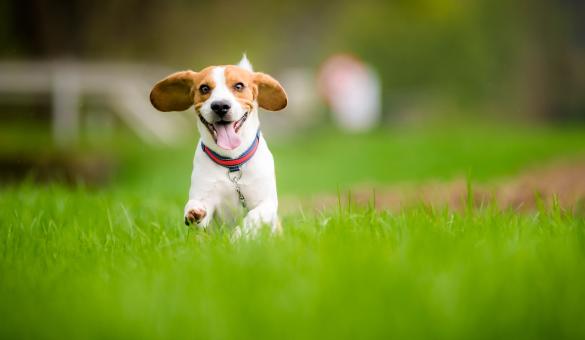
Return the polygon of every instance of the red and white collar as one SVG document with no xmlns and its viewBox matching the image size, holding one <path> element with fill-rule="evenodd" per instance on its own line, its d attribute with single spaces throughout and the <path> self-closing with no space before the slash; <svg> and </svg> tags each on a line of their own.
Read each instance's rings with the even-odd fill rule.
<svg viewBox="0 0 585 340">
<path fill-rule="evenodd" d="M 235 172 L 240 170 L 241 166 L 252 158 L 256 152 L 259 144 L 260 131 L 258 130 L 255 138 L 251 146 L 244 152 L 240 156 L 233 158 L 222 156 L 212 150 L 201 142 L 201 146 L 203 150 L 208 156 L 209 158 L 217 164 L 226 168 L 231 172 Z"/>
</svg>

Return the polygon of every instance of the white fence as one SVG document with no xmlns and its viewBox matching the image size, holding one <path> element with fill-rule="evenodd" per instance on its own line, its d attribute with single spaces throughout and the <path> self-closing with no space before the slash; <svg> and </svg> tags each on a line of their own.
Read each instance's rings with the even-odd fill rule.
<svg viewBox="0 0 585 340">
<path fill-rule="evenodd" d="M 172 72 L 171 70 L 149 65 L 114 63 L 87 63 L 64 61 L 55 62 L 0 62 L 0 92 L 11 94 L 50 94 L 52 98 L 52 122 L 54 138 L 57 144 L 63 146 L 77 141 L 80 130 L 80 106 L 83 96 L 100 96 L 124 122 L 144 140 L 150 143 L 174 144 L 193 131 L 193 121 L 181 114 L 161 113 L 152 108 L 149 101 L 149 93 L 154 82 Z"/>
</svg>

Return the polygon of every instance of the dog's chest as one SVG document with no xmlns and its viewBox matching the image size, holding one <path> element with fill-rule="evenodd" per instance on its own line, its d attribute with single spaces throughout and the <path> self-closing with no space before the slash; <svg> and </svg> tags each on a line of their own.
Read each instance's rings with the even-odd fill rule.
<svg viewBox="0 0 585 340">
<path fill-rule="evenodd" d="M 223 220 L 241 216 L 244 211 L 253 209 L 266 200 L 277 200 L 275 182 L 273 157 L 262 139 L 257 151 L 249 161 L 242 165 L 240 172 L 230 173 L 228 169 L 217 164 L 199 148 L 196 152 L 190 194 L 190 198 L 204 202 Z"/>
<path fill-rule="evenodd" d="M 223 219 L 231 219 L 235 218 L 241 214 L 244 208 L 244 206 L 239 198 L 238 191 L 235 184 L 229 180 L 227 173 L 226 172 L 225 178 L 216 178 L 216 182 L 214 186 L 214 189 L 210 194 L 214 196 L 214 200 L 216 203 L 216 213 Z"/>
<path fill-rule="evenodd" d="M 217 214 L 223 219 L 232 219 L 242 215 L 245 210 L 253 208 L 268 196 L 267 179 L 256 172 L 252 172 L 250 168 L 244 167 L 241 173 L 236 173 L 228 174 L 226 170 L 225 175 L 215 179 L 214 189 L 211 194 L 215 196 Z"/>
<path fill-rule="evenodd" d="M 262 171 L 245 166 L 238 172 L 230 173 L 226 171 L 224 175 L 215 179 L 216 183 L 214 186 L 219 194 L 218 199 L 229 203 L 228 205 L 233 205 L 233 203 L 238 203 L 238 205 L 254 206 L 268 194 L 270 177 Z"/>
</svg>

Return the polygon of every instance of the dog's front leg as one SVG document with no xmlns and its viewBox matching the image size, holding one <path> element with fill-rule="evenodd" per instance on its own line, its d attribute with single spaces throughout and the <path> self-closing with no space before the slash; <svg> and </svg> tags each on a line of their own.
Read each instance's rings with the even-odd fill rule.
<svg viewBox="0 0 585 340">
<path fill-rule="evenodd" d="M 202 201 L 193 199 L 190 199 L 187 203 L 185 207 L 185 215 L 184 213 L 185 224 L 188 225 L 195 223 L 199 227 L 205 229 L 207 228 L 211 221 L 213 213 L 212 209 Z"/>
<path fill-rule="evenodd" d="M 262 202 L 248 212 L 243 221 L 243 234 L 248 235 L 255 236 L 257 232 L 262 225 L 270 225 L 272 233 L 276 233 L 280 231 L 280 225 L 277 213 L 277 203 L 272 200 L 267 200 Z"/>
</svg>

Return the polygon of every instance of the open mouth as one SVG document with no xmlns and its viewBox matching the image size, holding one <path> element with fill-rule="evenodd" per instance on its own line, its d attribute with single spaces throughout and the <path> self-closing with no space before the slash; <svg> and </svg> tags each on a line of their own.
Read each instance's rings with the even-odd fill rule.
<svg viewBox="0 0 585 340">
<path fill-rule="evenodd" d="M 231 150 L 237 148 L 241 143 L 240 137 L 237 134 L 240 129 L 246 120 L 248 116 L 248 111 L 239 120 L 235 121 L 225 121 L 223 120 L 212 123 L 205 120 L 201 114 L 199 114 L 199 119 L 206 127 L 214 139 L 217 145 L 222 148 L 227 150 Z"/>
</svg>

